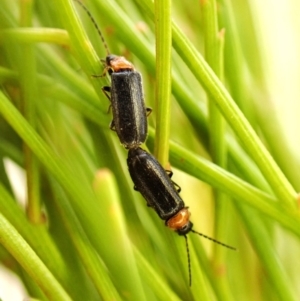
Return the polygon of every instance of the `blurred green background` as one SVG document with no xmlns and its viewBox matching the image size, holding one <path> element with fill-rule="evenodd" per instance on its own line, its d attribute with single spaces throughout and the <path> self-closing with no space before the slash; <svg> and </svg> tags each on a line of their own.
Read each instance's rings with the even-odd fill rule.
<svg viewBox="0 0 300 301">
<path fill-rule="evenodd" d="M 169 161 L 174 173 L 173 180 L 182 187 L 181 195 L 192 214 L 191 219 L 196 230 L 237 248 L 237 253 L 190 233 L 188 237 L 191 262 L 192 286 L 188 285 L 188 264 L 184 239 L 169 230 L 134 188 L 126 167 L 127 151 L 120 143 L 115 132 L 108 129 L 113 115 L 108 112 L 109 102 L 100 89 L 109 83 L 109 77 L 94 77 L 103 73 L 101 60 L 107 56 L 102 42 L 86 12 L 75 2 L 64 0 L 40 1 L 17 1 L 1 0 L 0 11 L 0 228 L 0 262 L 19 277 L 32 300 L 240 300 L 298 300 L 300 295 L 298 257 L 300 253 L 299 181 L 300 175 L 299 146 L 300 74 L 299 1 L 194 1 L 162 1 L 155 8 L 151 0 L 121 1 L 88 0 L 84 1 L 100 28 L 112 53 L 125 56 L 142 73 L 146 104 L 154 110 L 149 117 L 149 136 L 144 147 L 159 157 L 170 154 Z M 164 59 L 167 48 L 155 56 L 155 43 L 166 43 L 172 38 L 168 30 L 160 30 L 159 22 L 170 10 L 173 22 L 171 59 L 172 93 L 168 106 L 168 65 Z M 157 144 L 157 136 L 168 129 L 170 134 Z M 21 170 L 21 182 L 12 170 L 12 164 Z M 159 98 L 159 89 L 165 90 L 167 98 Z M 157 73 L 165 71 L 163 79 L 157 82 Z"/>
</svg>

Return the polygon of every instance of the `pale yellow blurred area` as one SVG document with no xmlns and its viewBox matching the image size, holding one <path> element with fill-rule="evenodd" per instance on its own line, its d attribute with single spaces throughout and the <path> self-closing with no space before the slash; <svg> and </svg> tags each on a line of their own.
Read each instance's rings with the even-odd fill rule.
<svg viewBox="0 0 300 301">
<path fill-rule="evenodd" d="M 257 0 L 252 2 L 253 15 L 255 16 L 256 33 L 261 45 L 261 52 L 263 60 L 268 89 L 272 101 L 289 143 L 289 148 L 292 149 L 299 158 L 299 153 L 298 148 L 300 144 L 300 136 L 299 132 L 300 124 L 300 20 L 299 16 L 300 8 L 300 1 L 296 0 L 281 1 L 277 0 L 275 1 L 267 0 L 261 1 Z"/>
</svg>

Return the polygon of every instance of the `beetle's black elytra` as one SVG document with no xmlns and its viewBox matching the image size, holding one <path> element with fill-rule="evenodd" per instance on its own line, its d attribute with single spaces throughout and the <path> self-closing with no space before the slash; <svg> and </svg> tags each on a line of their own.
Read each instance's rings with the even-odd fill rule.
<svg viewBox="0 0 300 301">
<path fill-rule="evenodd" d="M 139 191 L 146 200 L 148 206 L 153 208 L 157 213 L 161 219 L 165 220 L 166 225 L 183 235 L 189 232 L 192 227 L 192 224 L 189 220 L 189 213 L 183 201 L 179 195 L 170 177 L 155 158 L 141 148 L 129 149 L 127 162 L 130 175 L 135 185 L 135 189 Z M 171 222 L 174 218 L 174 223 Z"/>
<path fill-rule="evenodd" d="M 144 97 L 141 74 L 135 70 L 133 65 L 123 57 L 112 55 L 108 55 L 106 59 L 106 64 L 104 72 L 108 72 L 111 78 L 111 87 L 105 86 L 102 90 L 109 99 L 111 103 L 113 118 L 110 128 L 116 131 L 120 141 L 123 146 L 128 149 L 137 147 L 145 142 L 148 130 L 147 117 L 151 111 L 151 109 L 145 107 Z"/>
<path fill-rule="evenodd" d="M 141 76 L 139 72 L 133 71 L 124 71 L 120 72 L 113 72 L 111 75 L 111 87 L 104 87 L 103 90 L 110 100 L 113 116 L 113 120 L 110 125 L 111 129 L 116 131 L 120 141 L 126 149 L 134 148 L 145 142 L 147 135 L 148 128 L 147 119 L 147 111 L 145 107 Z M 110 92 L 110 96 L 106 92 Z"/>
</svg>

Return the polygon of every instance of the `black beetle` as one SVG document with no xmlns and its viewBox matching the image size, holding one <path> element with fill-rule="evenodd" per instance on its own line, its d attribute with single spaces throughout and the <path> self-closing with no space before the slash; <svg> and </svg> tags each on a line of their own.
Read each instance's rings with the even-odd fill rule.
<svg viewBox="0 0 300 301">
<path fill-rule="evenodd" d="M 107 72 L 111 78 L 111 86 L 106 86 L 101 89 L 110 101 L 113 115 L 113 119 L 109 127 L 116 132 L 122 145 L 128 149 L 137 147 L 146 141 L 148 127 L 147 122 L 147 116 L 151 113 L 151 109 L 145 107 L 144 97 L 141 74 L 135 70 L 134 66 L 127 60 L 124 57 L 110 54 L 107 44 L 95 20 L 89 11 L 81 1 L 75 0 L 88 14 L 96 29 L 102 41 L 107 54 L 105 61 L 104 59 L 105 68 L 103 73 L 100 77 L 105 76 Z"/>
<path fill-rule="evenodd" d="M 129 149 L 127 162 L 130 175 L 134 183 L 134 188 L 141 193 L 146 200 L 148 206 L 153 208 L 157 213 L 161 219 L 165 220 L 165 225 L 174 230 L 180 235 L 184 235 L 191 231 L 193 225 L 189 220 L 190 214 L 188 210 L 175 187 L 175 186 L 170 177 L 172 174 L 168 174 L 154 157 L 142 149 L 141 148 Z"/>
<path fill-rule="evenodd" d="M 110 126 L 111 129 L 116 131 L 121 143 L 128 149 L 137 147 L 141 144 L 145 142 L 147 135 L 147 116 L 151 113 L 151 109 L 145 107 L 144 96 L 143 91 L 141 74 L 135 70 L 133 65 L 123 57 L 114 55 L 108 55 L 105 61 L 106 65 L 104 73 L 108 72 L 111 78 L 111 86 L 106 86 L 102 89 L 106 96 L 110 99 L 113 116 L 113 120 Z"/>
<path fill-rule="evenodd" d="M 236 249 L 192 229 L 193 225 L 190 220 L 190 213 L 179 195 L 180 189 L 176 189 L 177 185 L 171 180 L 172 173 L 168 174 L 154 157 L 141 148 L 136 148 L 134 149 L 129 149 L 127 163 L 130 175 L 134 184 L 134 189 L 140 192 L 146 200 L 148 206 L 154 209 L 162 220 L 165 220 L 165 225 L 179 234 L 185 237 L 188 257 L 189 283 L 191 286 L 191 278 L 190 261 L 188 243 L 186 234 L 192 232 L 202 236 L 216 243 L 228 248 L 235 250 Z"/>
</svg>

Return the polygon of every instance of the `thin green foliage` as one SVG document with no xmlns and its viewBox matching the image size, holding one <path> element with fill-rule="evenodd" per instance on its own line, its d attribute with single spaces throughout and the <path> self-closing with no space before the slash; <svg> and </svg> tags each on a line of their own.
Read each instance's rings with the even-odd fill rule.
<svg viewBox="0 0 300 301">
<path fill-rule="evenodd" d="M 5 247 L 7 251 L 11 253 L 14 257 L 36 282 L 50 300 L 56 300 L 67 301 L 71 299 L 61 286 L 59 282 L 54 277 L 26 242 L 12 226 L 3 215 L 0 215 L 0 223 L 1 227 L 0 240 L 1 244 Z"/>
<path fill-rule="evenodd" d="M 270 88 L 263 51 L 252 12 L 258 8 L 249 0 L 243 7 L 232 1 L 201 1 L 183 2 L 157 1 L 156 6 L 148 0 L 122 2 L 98 0 L 83 1 L 98 24 L 112 53 L 125 56 L 142 72 L 146 103 L 154 110 L 148 118 L 150 126 L 147 146 L 165 166 L 168 157 L 174 168 L 174 181 L 182 187 L 181 195 L 192 213 L 191 219 L 196 230 L 237 248 L 239 252 L 232 252 L 190 233 L 188 237 L 193 285 L 189 288 L 186 247 L 183 238 L 171 232 L 134 189 L 126 167 L 127 153 L 109 127 L 110 119 L 109 102 L 100 89 L 109 83 L 109 78 L 99 77 L 103 72 L 102 60 L 107 53 L 93 24 L 81 7 L 71 0 L 29 1 L 19 4 L 4 0 L 0 8 L 0 110 L 1 118 L 0 153 L 1 157 L 0 180 L 0 241 L 2 246 L 0 260 L 19 276 L 32 300 L 244 300 L 299 300 L 300 291 L 297 285 L 300 231 L 297 199 L 299 160 L 286 142 L 288 133 L 274 114 L 263 115 L 268 109 L 273 111 Z M 7 166 L 8 159 L 27 174 L 26 208 L 20 204 L 16 193 L 16 182 Z M 271 127 L 276 128 L 277 140 L 272 132 Z"/>
<path fill-rule="evenodd" d="M 170 129 L 171 105 L 171 48 L 172 44 L 171 29 L 171 0 L 159 1 L 155 1 L 155 10 L 156 20 L 155 24 L 156 42 L 156 93 L 155 97 L 156 103 L 155 107 L 157 112 L 156 123 L 157 129 L 156 136 L 156 140 L 154 152 L 158 160 L 163 166 L 167 167 L 168 161 Z"/>
</svg>

